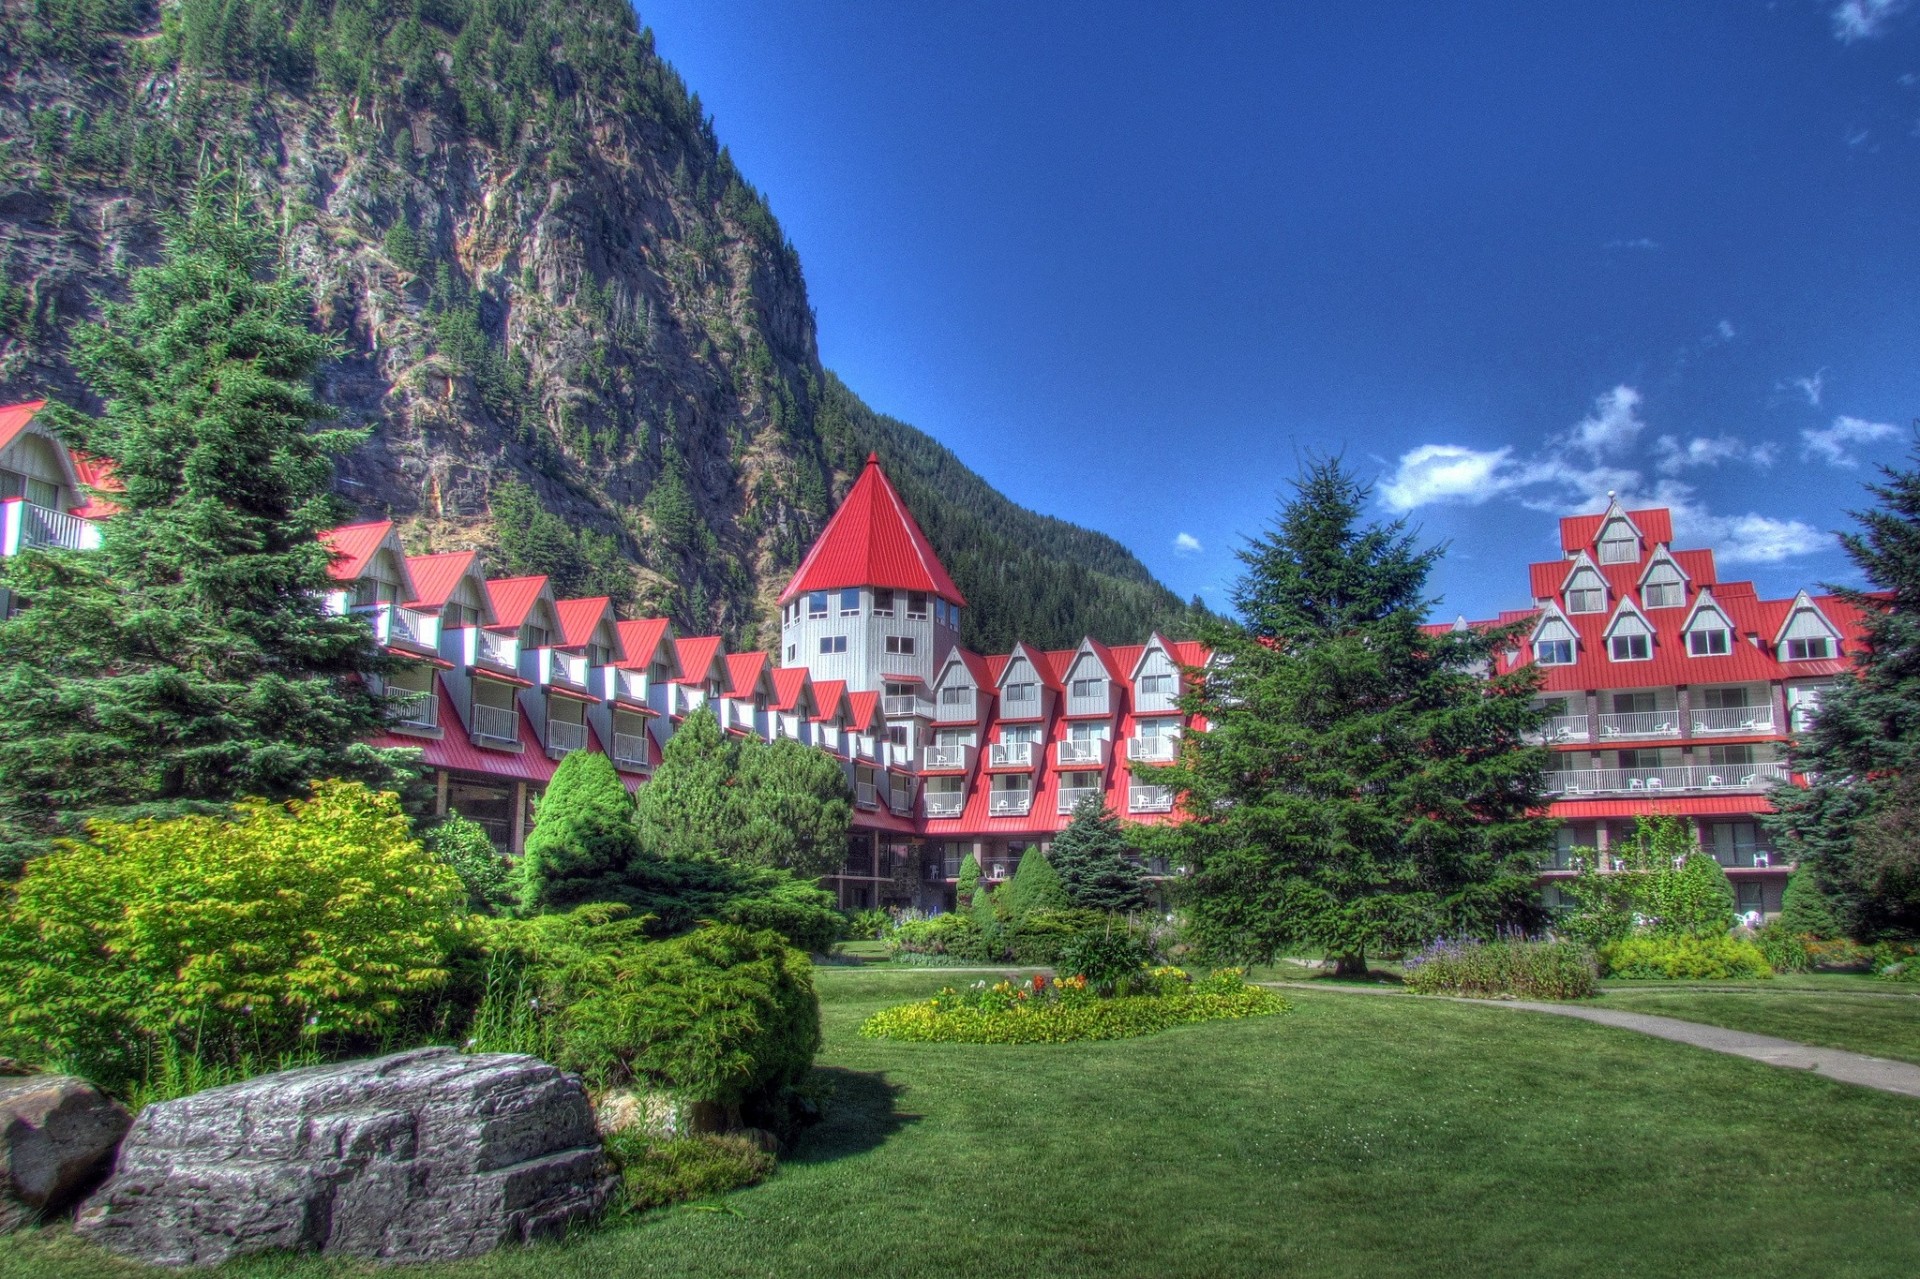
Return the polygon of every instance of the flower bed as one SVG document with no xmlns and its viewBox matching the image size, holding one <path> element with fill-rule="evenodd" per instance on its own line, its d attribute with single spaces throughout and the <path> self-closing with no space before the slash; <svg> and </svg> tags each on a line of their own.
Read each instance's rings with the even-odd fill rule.
<svg viewBox="0 0 1920 1279">
<path fill-rule="evenodd" d="M 923 1042 L 1017 1044 L 1119 1039 L 1155 1033 L 1181 1024 L 1269 1015 L 1287 1011 L 1291 1005 L 1275 992 L 1247 985 L 1240 970 L 1224 970 L 1197 981 L 1178 968 L 1161 968 L 1142 974 L 1141 992 L 1102 998 L 1079 975 L 1054 983 L 1039 975 L 1018 986 L 1006 980 L 990 986 L 982 981 L 963 991 L 948 987 L 933 999 L 902 1005 L 872 1015 L 859 1030 L 864 1037 Z"/>
<path fill-rule="evenodd" d="M 1414 993 L 1451 995 L 1481 998 L 1514 997 L 1552 999 L 1590 998 L 1595 992 L 1596 965 L 1593 954 L 1580 944 L 1510 940 L 1488 943 L 1442 940 L 1406 960 L 1405 986 Z"/>
</svg>

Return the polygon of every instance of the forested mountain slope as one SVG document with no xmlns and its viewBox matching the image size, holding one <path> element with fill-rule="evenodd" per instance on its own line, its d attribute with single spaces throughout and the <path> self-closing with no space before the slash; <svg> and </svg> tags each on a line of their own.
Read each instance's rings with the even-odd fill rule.
<svg viewBox="0 0 1920 1279">
<path fill-rule="evenodd" d="M 554 572 L 569 590 L 610 590 L 638 610 L 667 610 L 685 627 L 719 627 L 738 641 L 769 638 L 775 594 L 870 450 L 877 450 L 971 601 L 971 644 L 1070 644 L 1086 632 L 1115 642 L 1186 624 L 1184 608 L 1115 540 L 1016 508 L 924 433 L 874 413 L 820 366 L 799 260 L 761 196 L 738 171 L 701 108 L 621 0 L 176 0 L 0 0 L 0 400 L 82 395 L 66 356 L 66 329 L 116 292 L 125 266 L 153 260 L 164 218 L 200 185 L 224 189 L 284 232 L 286 268 L 311 283 L 318 322 L 341 342 L 323 391 L 344 418 L 376 428 L 341 476 L 342 491 L 366 514 L 392 514 L 416 550 L 483 544 L 507 570 Z"/>
</svg>

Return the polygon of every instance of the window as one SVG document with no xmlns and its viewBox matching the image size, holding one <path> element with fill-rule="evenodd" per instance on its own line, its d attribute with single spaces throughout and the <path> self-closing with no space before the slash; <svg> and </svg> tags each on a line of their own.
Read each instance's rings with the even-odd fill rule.
<svg viewBox="0 0 1920 1279">
<path fill-rule="evenodd" d="M 1139 690 L 1142 695 L 1168 695 L 1174 692 L 1174 677 L 1170 674 L 1143 675 L 1139 681 Z"/>
<path fill-rule="evenodd" d="M 841 616 L 851 616 L 858 615 L 860 610 L 860 593 L 857 587 L 841 590 L 839 610 Z"/>
<path fill-rule="evenodd" d="M 894 600 L 895 592 L 890 589 L 876 589 L 873 594 L 874 606 L 874 615 L 890 617 L 894 615 Z"/>
<path fill-rule="evenodd" d="M 1786 642 L 1786 660 L 1809 660 L 1826 659 L 1832 656 L 1831 640 L 1824 636 L 1804 638 L 1790 639 Z"/>
<path fill-rule="evenodd" d="M 23 497 L 29 504 L 48 509 L 59 509 L 59 487 L 57 483 L 11 471 L 0 471 L 0 498 Z"/>
<path fill-rule="evenodd" d="M 890 655 L 912 656 L 916 653 L 916 642 L 914 637 L 889 635 L 885 639 L 885 652 Z"/>
<path fill-rule="evenodd" d="M 909 743 L 909 726 L 902 724 L 892 724 L 887 727 L 887 739 L 891 744 L 905 748 Z"/>
<path fill-rule="evenodd" d="M 586 647 L 586 655 L 589 666 L 597 667 L 609 665 L 613 659 L 610 646 L 597 643 L 589 643 Z"/>
<path fill-rule="evenodd" d="M 1644 634 L 1617 634 L 1610 639 L 1610 655 L 1612 660 L 1617 662 L 1650 660 L 1651 653 L 1650 637 Z"/>
<path fill-rule="evenodd" d="M 906 614 L 909 619 L 926 619 L 928 610 L 928 596 L 923 592 L 912 592 L 908 594 Z"/>
<path fill-rule="evenodd" d="M 1010 706 L 1038 701 L 1037 684 L 1029 682 L 1007 684 L 1002 692 L 1003 701 Z"/>
<path fill-rule="evenodd" d="M 844 635 L 820 637 L 819 650 L 821 654 L 838 654 L 847 652 L 847 637 Z"/>
<path fill-rule="evenodd" d="M 1566 639 L 1539 640 L 1534 646 L 1536 663 L 1543 665 L 1571 665 L 1574 660 L 1574 648 L 1573 641 Z"/>
<path fill-rule="evenodd" d="M 1626 563 L 1634 561 L 1638 554 L 1638 542 L 1631 530 L 1615 525 L 1607 530 L 1599 544 L 1599 558 L 1601 563 Z"/>
<path fill-rule="evenodd" d="M 1741 915 L 1765 915 L 1764 887 L 1762 883 L 1756 880 L 1743 880 L 1734 885 L 1736 892 L 1736 910 Z"/>
<path fill-rule="evenodd" d="M 520 642 L 523 649 L 535 649 L 551 646 L 551 632 L 546 628 L 527 622 L 520 630 Z"/>
<path fill-rule="evenodd" d="M 1040 728 L 1036 725 L 1010 725 L 1002 727 L 1000 739 L 1002 743 L 1037 743 L 1040 739 Z"/>
<path fill-rule="evenodd" d="M 1075 679 L 1071 685 L 1071 696 L 1077 699 L 1092 699 L 1104 697 L 1104 681 L 1099 679 Z"/>
<path fill-rule="evenodd" d="M 974 689 L 969 685 L 954 685 L 945 687 L 941 690 L 940 701 L 943 706 L 966 706 L 970 704 L 974 696 Z"/>
<path fill-rule="evenodd" d="M 797 655 L 797 644 L 788 644 L 786 650 L 786 659 L 789 664 L 793 663 L 796 659 Z"/>
<path fill-rule="evenodd" d="M 828 610 L 828 593 L 823 591 L 816 591 L 809 594 L 807 598 L 808 617 L 813 618 L 823 618 L 827 616 Z"/>
<path fill-rule="evenodd" d="M 1702 690 L 1704 709 L 1743 709 L 1749 705 L 1748 690 L 1742 686 L 1722 688 L 1709 688 Z"/>
<path fill-rule="evenodd" d="M 1647 608 L 1664 608 L 1681 606 L 1684 602 L 1684 585 L 1667 570 L 1649 578 L 1642 590 L 1642 601 Z"/>
<path fill-rule="evenodd" d="M 1691 656 L 1726 655 L 1729 651 L 1729 634 L 1726 630 L 1716 628 L 1690 631 L 1688 635 L 1688 648 Z"/>
<path fill-rule="evenodd" d="M 1754 747 L 1750 744 L 1738 744 L 1736 745 L 1714 745 L 1707 748 L 1707 764 L 1711 766 L 1746 766 L 1755 763 Z"/>
<path fill-rule="evenodd" d="M 1606 599 L 1604 589 L 1589 587 L 1583 587 L 1570 590 L 1567 597 L 1569 611 L 1576 614 L 1600 612 L 1604 610 Z"/>
<path fill-rule="evenodd" d="M 1634 691 L 1632 692 L 1617 692 L 1612 695 L 1612 713 L 1619 714 L 1651 713 L 1658 709 L 1656 697 L 1652 691 Z"/>
<path fill-rule="evenodd" d="M 455 602 L 448 602 L 442 609 L 443 626 L 447 628 L 461 628 L 477 626 L 479 617 L 478 609 L 471 605 Z"/>
</svg>

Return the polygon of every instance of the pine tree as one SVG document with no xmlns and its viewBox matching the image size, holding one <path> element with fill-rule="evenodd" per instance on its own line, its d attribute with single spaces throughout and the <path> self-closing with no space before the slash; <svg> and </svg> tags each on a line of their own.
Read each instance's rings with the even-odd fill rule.
<svg viewBox="0 0 1920 1279">
<path fill-rule="evenodd" d="M 132 273 L 127 303 L 106 305 L 102 321 L 74 331 L 75 366 L 105 407 L 98 417 L 55 404 L 44 417 L 70 445 L 112 462 L 121 490 L 98 552 L 25 554 L 6 564 L 6 584 L 30 605 L 0 626 L 0 838 L 16 861 L 93 817 L 128 819 L 212 811 L 240 796 L 293 797 L 318 777 L 356 778 L 390 789 L 402 783 L 405 754 L 362 745 L 384 720 L 365 678 L 384 668 L 362 620 L 326 612 L 330 555 L 315 535 L 342 518 L 331 492 L 334 459 L 365 437 L 324 427 L 329 412 L 310 392 L 311 379 L 333 345 L 311 329 L 305 289 L 272 275 L 274 242 L 247 211 L 201 193 L 187 219 L 169 224 L 161 263 Z"/>
<path fill-rule="evenodd" d="M 1852 515 L 1862 528 L 1841 538 L 1846 553 L 1870 584 L 1868 591 L 1834 587 L 1836 595 L 1862 612 L 1865 648 L 1854 655 L 1854 666 L 1824 692 L 1815 723 L 1789 747 L 1790 772 L 1807 777 L 1806 787 L 1783 783 L 1769 795 L 1776 811 L 1763 820 L 1780 846 L 1834 909 L 1840 927 L 1861 940 L 1920 934 L 1920 851 L 1900 831 L 1920 826 L 1920 747 L 1920 469 L 1881 468 L 1884 482 L 1866 486 L 1879 505 Z M 1920 447 L 1911 458 L 1920 464 Z"/>
<path fill-rule="evenodd" d="M 1421 944 L 1443 933 L 1479 933 L 1532 919 L 1533 879 L 1550 824 L 1530 813 L 1544 807 L 1543 750 L 1523 745 L 1522 733 L 1538 725 L 1536 669 L 1489 674 L 1516 628 L 1430 632 L 1422 628 L 1426 580 L 1442 549 L 1417 550 L 1403 522 L 1362 524 L 1368 491 L 1338 459 L 1311 459 L 1271 529 L 1239 552 L 1245 570 L 1232 595 L 1244 625 L 1213 624 L 1205 632 L 1218 664 L 1186 697 L 1183 708 L 1206 719 L 1182 759 L 1171 767 L 1136 766 L 1141 776 L 1175 786 L 1191 819 L 1167 833 L 1170 851 L 1194 870 L 1186 891 L 1192 935 L 1206 953 L 1219 958 L 1269 960 L 1286 947 L 1311 947 L 1333 956 L 1344 971 L 1364 971 L 1368 951 Z"/>
<path fill-rule="evenodd" d="M 1137 852 L 1118 817 L 1109 810 L 1101 796 L 1090 796 L 1079 805 L 1067 826 L 1053 839 L 1049 858 L 1073 906 L 1119 914 L 1147 909 L 1149 903 L 1146 882 L 1136 859 Z"/>
<path fill-rule="evenodd" d="M 957 876 L 956 903 L 959 908 L 964 909 L 970 908 L 975 894 L 980 886 L 981 872 L 979 862 L 972 851 L 968 851 L 963 857 Z"/>
<path fill-rule="evenodd" d="M 1831 906 L 1808 870 L 1799 868 L 1789 878 L 1783 893 L 1781 911 L 1774 922 L 1777 927 L 1793 936 L 1809 936 L 1823 940 L 1841 936 L 1840 926 Z"/>
<path fill-rule="evenodd" d="M 522 856 L 515 868 L 516 894 L 522 911 L 528 914 L 567 910 L 586 903 L 625 901 L 632 869 L 641 851 L 632 800 L 607 756 L 574 750 L 561 761 L 541 801 Z"/>
<path fill-rule="evenodd" d="M 1018 921 L 1037 911 L 1070 909 L 1072 903 L 1059 877 L 1043 852 L 1035 846 L 1024 851 L 1014 875 L 1005 888 L 1000 906 L 1009 920 Z"/>
<path fill-rule="evenodd" d="M 809 878 L 830 874 L 847 857 L 847 838 L 853 814 L 853 795 L 840 764 L 824 752 L 784 737 L 769 744 L 752 737 L 741 743 L 739 780 L 748 816 L 732 845 L 732 857 L 748 864 L 778 867 Z"/>
<path fill-rule="evenodd" d="M 655 856 L 679 860 L 734 856 L 739 834 L 750 821 L 743 789 L 739 783 L 739 744 L 724 733 L 711 709 L 702 706 L 688 715 L 665 745 L 661 764 L 639 794 L 636 817 L 643 846 Z"/>
</svg>

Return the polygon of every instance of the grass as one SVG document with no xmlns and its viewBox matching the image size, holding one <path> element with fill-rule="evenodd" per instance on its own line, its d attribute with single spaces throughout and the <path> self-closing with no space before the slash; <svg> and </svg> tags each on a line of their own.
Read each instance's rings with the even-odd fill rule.
<svg viewBox="0 0 1920 1279">
<path fill-rule="evenodd" d="M 1769 989 L 1759 983 L 1725 989 L 1660 990 L 1651 983 L 1607 990 L 1597 1006 L 1667 1016 L 1920 1064 L 1920 992 L 1906 992 L 1892 983 L 1876 983 L 1878 990 L 1830 987 Z"/>
<path fill-rule="evenodd" d="M 881 1007 L 934 992 L 944 976 L 875 968 L 820 972 L 828 1041 L 820 1062 L 838 1090 L 827 1117 L 772 1179 L 718 1204 L 670 1209 L 547 1248 L 506 1250 L 468 1264 L 408 1269 L 409 1279 L 602 1279 L 606 1276 L 884 1275 L 1099 1276 L 1767 1275 L 1876 1276 L 1920 1273 L 1920 1103 L 1582 1022 L 1442 1001 L 1289 991 L 1297 1011 L 1282 1017 L 1184 1027 L 1144 1039 L 1046 1048 L 903 1044 L 857 1038 L 859 1020 Z M 0 1279 L 74 1279 L 134 1272 L 54 1230 L 0 1240 Z M 363 1268 L 279 1257 L 231 1266 L 230 1274 L 293 1279 L 362 1272 Z"/>
</svg>

